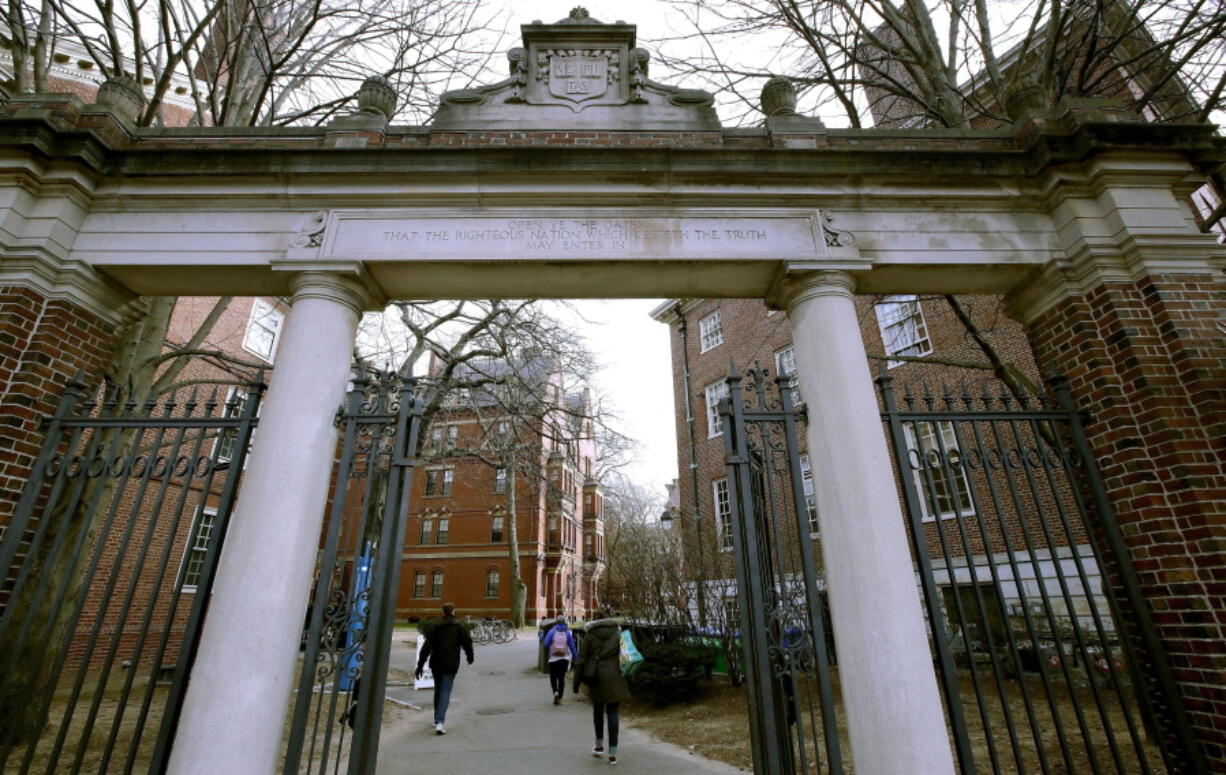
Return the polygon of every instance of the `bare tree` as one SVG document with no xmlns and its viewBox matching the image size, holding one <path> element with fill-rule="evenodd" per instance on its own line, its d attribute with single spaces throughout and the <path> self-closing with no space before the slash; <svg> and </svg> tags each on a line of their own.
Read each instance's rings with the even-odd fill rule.
<svg viewBox="0 0 1226 775">
<path fill-rule="evenodd" d="M 343 0 L 164 0 L 116 3 L 111 0 L 10 0 L 4 8 L 13 64 L 12 87 L 17 93 L 49 90 L 49 66 L 57 41 L 67 41 L 84 50 L 104 78 L 128 76 L 149 95 L 138 125 L 163 123 L 166 96 L 186 83 L 195 105 L 194 124 L 215 126 L 276 125 L 325 122 L 350 106 L 358 85 L 371 74 L 386 76 L 400 95 L 400 112 L 405 118 L 421 122 L 432 110 L 432 93 L 473 78 L 486 66 L 491 48 L 466 49 L 470 35 L 497 25 L 495 17 L 479 0 L 372 0 L 358 4 Z"/>
<path fill-rule="evenodd" d="M 520 569 L 518 523 L 521 478 L 534 498 L 551 498 L 547 451 L 573 456 L 573 443 L 591 443 L 597 452 L 592 478 L 597 480 L 624 463 L 631 442 L 615 428 L 616 418 L 590 388 L 589 379 L 596 370 L 595 360 L 579 333 L 550 316 L 541 301 L 396 302 L 383 316 L 368 317 L 359 338 L 366 359 L 396 366 L 404 376 L 412 375 L 426 357 L 432 366 L 418 378 L 427 388 L 420 453 L 425 457 L 468 457 L 505 472 L 508 558 L 512 589 L 512 621 L 522 627 L 527 591 Z M 437 418 L 453 416 L 475 419 L 479 432 L 475 441 L 457 448 L 431 442 L 430 424 Z"/>
<path fill-rule="evenodd" d="M 1106 97 L 1119 99 L 1152 121 L 1202 121 L 1221 109 L 1226 73 L 1226 7 L 1199 0 L 1029 0 L 1003 8 L 986 0 L 774 0 L 672 0 L 692 29 L 678 37 L 702 45 L 699 55 L 664 56 L 665 64 L 682 75 L 701 78 L 740 107 L 738 119 L 752 122 L 761 83 L 772 74 L 787 77 L 806 97 L 806 109 L 826 116 L 839 115 L 854 128 L 878 123 L 896 126 L 961 126 L 1010 121 L 1028 109 L 1050 107 L 1066 97 Z M 660 41 L 665 50 L 678 39 Z"/>
<path fill-rule="evenodd" d="M 602 586 L 602 600 L 634 618 L 657 623 L 685 623 L 685 585 L 680 530 L 660 522 L 659 517 L 663 508 L 663 494 L 652 492 L 622 477 L 615 477 L 607 484 L 605 502 L 606 568 Z"/>
</svg>

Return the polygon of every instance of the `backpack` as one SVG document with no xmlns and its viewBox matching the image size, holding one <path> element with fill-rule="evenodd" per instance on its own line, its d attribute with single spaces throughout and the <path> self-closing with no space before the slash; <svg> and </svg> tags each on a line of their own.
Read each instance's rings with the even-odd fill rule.
<svg viewBox="0 0 1226 775">
<path fill-rule="evenodd" d="M 554 629 L 550 644 L 550 657 L 569 656 L 569 647 L 567 641 L 567 635 L 565 630 Z"/>
</svg>

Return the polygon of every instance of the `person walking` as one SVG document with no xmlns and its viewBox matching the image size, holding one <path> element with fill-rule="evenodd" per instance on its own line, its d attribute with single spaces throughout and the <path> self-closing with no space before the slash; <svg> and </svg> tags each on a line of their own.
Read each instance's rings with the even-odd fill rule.
<svg viewBox="0 0 1226 775">
<path fill-rule="evenodd" d="M 555 705 L 561 704 L 565 688 L 565 677 L 570 665 L 578 657 L 578 649 L 573 634 L 568 627 L 565 615 L 557 615 L 554 626 L 542 633 L 541 640 L 547 652 L 551 691 L 553 695 L 553 701 Z"/>
<path fill-rule="evenodd" d="M 606 716 L 608 731 L 608 764 L 617 765 L 620 702 L 629 699 L 628 685 L 621 673 L 619 656 L 621 643 L 620 627 L 607 611 L 600 611 L 597 618 L 584 626 L 584 634 L 575 663 L 573 691 L 578 694 L 580 683 L 587 684 L 592 702 L 595 742 L 592 752 L 597 757 L 605 755 L 604 730 Z"/>
<path fill-rule="evenodd" d="M 464 651 L 469 665 L 473 665 L 474 657 L 472 640 L 467 630 L 454 616 L 455 604 L 448 602 L 442 606 L 443 619 L 428 632 L 414 674 L 420 679 L 427 659 L 433 674 L 434 684 L 434 728 L 437 735 L 445 734 L 445 718 L 455 678 L 458 672 L 460 651 Z"/>
</svg>

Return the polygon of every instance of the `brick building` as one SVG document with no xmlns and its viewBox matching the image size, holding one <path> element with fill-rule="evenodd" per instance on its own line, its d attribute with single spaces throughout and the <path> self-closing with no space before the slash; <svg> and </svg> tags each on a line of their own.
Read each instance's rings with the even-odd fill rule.
<svg viewBox="0 0 1226 775">
<path fill-rule="evenodd" d="M 755 299 L 669 300 L 652 311 L 654 318 L 670 326 L 680 468 L 678 522 L 684 532 L 689 579 L 705 574 L 716 626 L 737 626 L 725 614 L 736 595 L 730 562 L 731 541 L 723 432 L 716 410 L 719 399 L 727 395 L 725 381 L 731 367 L 740 373 L 759 365 L 774 374 L 791 374 L 796 366 L 787 319 Z M 943 386 L 982 388 L 993 381 L 985 354 L 942 297 L 897 296 L 856 298 L 861 331 L 874 373 L 889 372 L 899 394 L 940 393 Z M 943 565 L 960 565 L 968 556 L 955 522 L 973 515 L 977 499 L 990 497 L 983 471 L 939 472 L 932 492 L 922 487 L 926 544 L 937 562 L 946 599 L 967 583 L 968 575 L 963 567 L 951 570 Z M 1041 381 L 1022 326 L 1004 316 L 1000 297 L 962 297 L 959 302 L 997 354 L 1033 385 Z M 1053 556 L 1066 564 L 1074 547 L 1089 568 L 1098 607 L 1104 607 L 1099 570 L 1078 524 L 1070 536 L 1061 535 L 1041 552 L 1035 573 L 1050 590 L 1059 584 L 1051 563 Z M 1005 526 L 969 536 L 970 555 L 981 579 L 990 577 L 988 564 L 1004 565 L 1003 558 L 988 559 L 993 545 L 999 553 L 1004 529 L 1016 546 L 1024 543 L 1023 528 L 1034 526 L 1038 516 L 1018 514 L 1013 507 Z M 942 423 L 943 442 L 936 441 L 931 423 L 908 433 L 909 446 L 926 453 L 940 447 L 955 449 L 953 426 Z M 799 442 L 812 539 L 820 550 L 820 533 L 812 500 L 813 486 L 806 439 L 801 435 Z M 996 591 L 990 617 L 999 628 L 1020 600 L 1016 586 L 1008 582 Z M 1055 510 L 1049 495 L 1035 505 L 1035 512 Z M 1075 614 L 1087 617 L 1086 601 L 1074 597 Z M 891 360 L 890 356 L 931 358 L 930 362 Z M 1061 618 L 1070 615 L 1064 600 L 1056 600 Z M 703 545 L 714 540 L 716 555 Z M 955 364 L 980 364 L 976 370 Z"/>
<path fill-rule="evenodd" d="M 521 577 L 526 587 L 524 618 L 527 623 L 561 614 L 582 619 L 599 605 L 598 584 L 604 565 L 603 494 L 593 475 L 597 453 L 587 393 L 567 395 L 542 358 L 523 368 L 522 384 L 534 394 L 515 406 L 531 405 L 531 411 L 509 411 L 506 404 L 479 395 L 450 400 L 428 426 L 422 450 L 423 461 L 413 473 L 397 615 L 411 619 L 435 615 L 443 601 L 454 602 L 462 615 L 511 617 L 512 566 L 508 555 L 513 510 Z"/>
</svg>

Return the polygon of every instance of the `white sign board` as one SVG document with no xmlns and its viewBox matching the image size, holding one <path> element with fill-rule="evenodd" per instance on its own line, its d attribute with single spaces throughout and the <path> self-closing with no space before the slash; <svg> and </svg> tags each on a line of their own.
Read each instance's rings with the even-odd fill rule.
<svg viewBox="0 0 1226 775">
<path fill-rule="evenodd" d="M 816 212 L 749 216 L 730 213 L 694 213 L 681 217 L 613 217 L 559 214 L 554 217 L 445 214 L 422 216 L 374 211 L 334 211 L 324 234 L 322 255 L 337 258 L 359 258 L 367 260 L 585 260 L 653 260 L 664 259 L 717 260 L 808 259 L 827 253 Z"/>
</svg>

